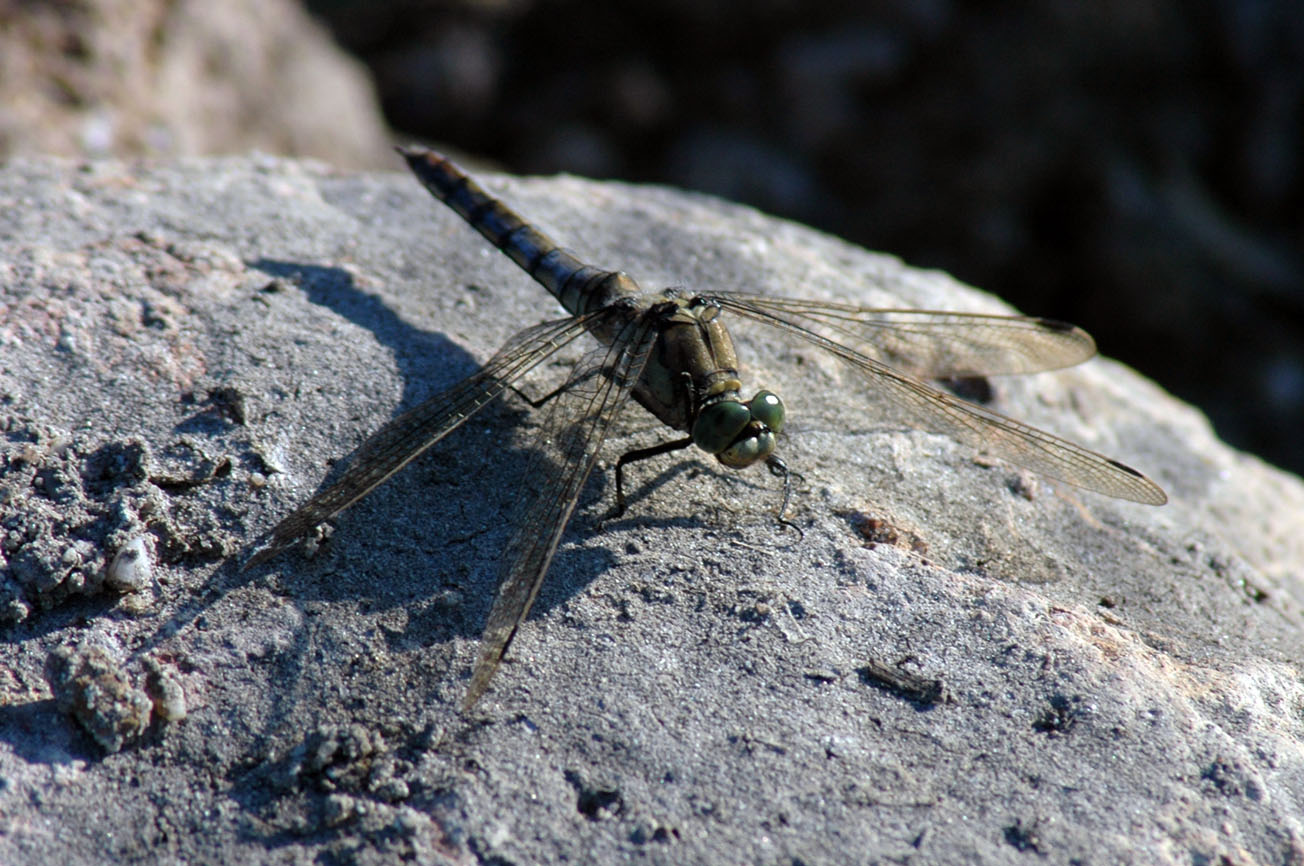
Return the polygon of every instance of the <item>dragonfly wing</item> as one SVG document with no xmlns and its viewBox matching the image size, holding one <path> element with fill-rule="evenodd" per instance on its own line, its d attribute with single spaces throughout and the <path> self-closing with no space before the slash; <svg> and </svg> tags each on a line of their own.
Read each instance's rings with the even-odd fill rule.
<svg viewBox="0 0 1304 866">
<path fill-rule="evenodd" d="M 539 493 L 532 494 L 516 524 L 504 556 L 505 572 L 482 635 L 479 654 L 463 704 L 466 711 L 484 694 L 509 644 L 533 604 L 584 483 L 593 468 L 608 428 L 639 378 L 658 335 L 657 323 L 647 316 L 634 317 L 622 327 L 609 348 L 603 347 L 576 365 L 567 383 L 554 399 L 540 442 L 527 470 L 525 484 L 540 483 Z"/>
<path fill-rule="evenodd" d="M 976 404 L 968 403 L 805 326 L 806 315 L 792 315 L 781 305 L 763 304 L 750 297 L 718 296 L 721 306 L 798 336 L 830 352 L 865 376 L 867 386 L 883 396 L 905 421 L 926 430 L 944 434 L 979 450 L 1055 479 L 1109 496 L 1157 506 L 1168 501 L 1165 492 L 1140 472 L 1110 458 Z"/>
<path fill-rule="evenodd" d="M 384 425 L 358 448 L 347 471 L 333 484 L 314 495 L 273 528 L 257 550 L 242 567 L 242 571 L 276 556 L 319 524 L 351 506 L 494 399 L 513 382 L 587 330 L 590 317 L 554 320 L 522 331 L 512 338 L 480 371 L 447 390 L 433 396 Z"/>
<path fill-rule="evenodd" d="M 1073 325 L 1047 318 L 913 310 L 878 309 L 826 302 L 725 293 L 711 296 L 724 304 L 763 310 L 795 326 L 800 326 L 852 349 L 860 354 L 922 378 L 940 378 L 1030 373 L 1064 368 L 1083 362 L 1095 354 L 1096 346 L 1089 334 Z"/>
</svg>

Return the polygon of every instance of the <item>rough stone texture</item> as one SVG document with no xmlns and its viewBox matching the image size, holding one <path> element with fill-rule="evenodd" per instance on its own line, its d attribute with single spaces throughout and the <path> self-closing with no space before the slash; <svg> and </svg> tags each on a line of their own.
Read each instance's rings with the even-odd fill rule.
<svg viewBox="0 0 1304 866">
<path fill-rule="evenodd" d="M 100 647 L 80 649 L 64 646 L 49 654 L 45 674 L 59 710 L 75 718 L 108 753 L 116 752 L 142 735 L 149 725 L 152 703 L 149 696 L 135 687 L 110 654 Z"/>
<path fill-rule="evenodd" d="M 496 556 L 540 418 L 516 397 L 490 409 L 341 518 L 329 545 L 240 574 L 237 557 L 391 413 L 465 377 L 517 328 L 555 314 L 543 292 L 404 174 L 342 175 L 311 163 L 233 158 L 153 166 L 16 160 L 0 171 L 0 533 L 7 635 L 0 656 L 0 862 L 469 862 L 956 863 L 1304 863 L 1303 484 L 1214 440 L 1202 416 L 1106 359 L 1061 373 L 995 381 L 994 407 L 1138 465 L 1168 489 L 1173 502 L 1158 510 L 1061 489 L 927 433 L 880 428 L 848 373 L 816 349 L 736 328 L 749 382 L 784 393 L 792 420 L 780 448 L 799 477 L 791 515 L 802 537 L 776 526 L 777 482 L 763 471 L 730 472 L 685 452 L 634 467 L 630 511 L 603 524 L 612 494 L 609 471 L 592 477 L 539 601 L 488 696 L 468 719 L 456 711 L 493 589 Z M 590 260 L 622 266 L 649 286 L 674 283 L 923 308 L 1002 310 L 994 298 L 789 223 L 696 195 L 578 180 L 488 178 L 489 185 Z M 58 703 L 46 679 L 91 651 L 149 724 L 107 754 Z M 609 442 L 604 465 L 666 433 L 634 406 Z M 149 567 L 126 594 L 102 577 L 144 534 Z M 883 667 L 914 676 L 903 690 L 883 685 Z"/>
<path fill-rule="evenodd" d="M 375 167 L 386 163 L 387 133 L 368 74 L 334 44 L 328 33 L 293 0 L 231 0 L 219 4 L 195 0 L 80 0 L 64 3 L 29 3 L 0 0 L 0 154 L 48 154 L 101 156 L 184 155 L 242 152 L 253 149 L 325 159 L 339 165 Z"/>
</svg>

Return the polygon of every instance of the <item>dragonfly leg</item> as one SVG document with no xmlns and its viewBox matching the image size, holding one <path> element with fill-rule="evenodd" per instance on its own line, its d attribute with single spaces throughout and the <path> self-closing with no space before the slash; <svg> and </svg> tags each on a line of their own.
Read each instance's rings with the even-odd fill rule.
<svg viewBox="0 0 1304 866">
<path fill-rule="evenodd" d="M 566 382 L 539 398 L 532 398 L 513 384 L 507 387 L 533 408 L 537 409 L 542 407 L 560 394 L 600 374 L 601 370 L 594 367 L 578 378 Z"/>
<path fill-rule="evenodd" d="M 798 526 L 785 518 L 785 514 L 791 499 L 792 476 L 797 473 L 791 472 L 785 462 L 776 455 L 771 455 L 766 460 L 766 465 L 772 475 L 783 478 L 783 496 L 780 509 L 777 514 L 777 519 L 780 525 L 796 530 L 800 538 L 804 534 Z"/>
<path fill-rule="evenodd" d="M 616 485 L 616 508 L 608 515 L 608 519 L 614 519 L 620 517 L 626 509 L 626 502 L 624 492 L 624 467 L 629 464 L 663 454 L 689 447 L 693 444 L 692 436 L 681 439 L 666 442 L 650 447 L 627 452 L 620 457 L 615 467 Z"/>
</svg>

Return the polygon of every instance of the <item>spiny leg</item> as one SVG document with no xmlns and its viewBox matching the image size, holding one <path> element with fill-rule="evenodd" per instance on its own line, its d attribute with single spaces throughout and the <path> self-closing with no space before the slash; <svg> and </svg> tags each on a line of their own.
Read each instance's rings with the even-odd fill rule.
<svg viewBox="0 0 1304 866">
<path fill-rule="evenodd" d="M 616 506 L 603 520 L 617 519 L 625 512 L 627 504 L 624 492 L 624 468 L 630 464 L 666 453 L 686 448 L 693 444 L 692 436 L 683 439 L 666 442 L 650 447 L 627 452 L 620 457 L 615 467 L 616 487 Z M 799 537 L 805 535 L 800 528 L 784 516 L 790 503 L 792 490 L 791 479 L 794 474 L 783 460 L 776 455 L 772 455 L 766 459 L 766 465 L 773 476 L 783 478 L 783 496 L 776 520 L 783 526 L 790 527 L 798 533 Z"/>
<path fill-rule="evenodd" d="M 790 471 L 786 463 L 776 455 L 770 455 L 765 462 L 772 475 L 783 478 L 783 495 L 780 509 L 777 514 L 777 520 L 780 525 L 791 528 L 797 532 L 800 540 L 804 535 L 803 531 L 794 523 L 786 519 L 785 514 L 790 503 L 792 490 L 791 479 L 794 474 L 801 475 Z"/>
<path fill-rule="evenodd" d="M 595 368 L 588 371 L 581 377 L 573 381 L 568 381 L 550 391 L 541 397 L 533 398 L 512 384 L 509 389 L 533 408 L 538 409 L 542 407 L 557 396 L 587 381 L 600 373 L 599 369 Z"/>
<path fill-rule="evenodd" d="M 626 511 L 626 501 L 624 491 L 624 467 L 629 464 L 674 451 L 686 448 L 693 444 L 693 440 L 691 436 L 682 439 L 666 442 L 650 447 L 627 452 L 620 457 L 615 467 L 616 487 L 616 507 L 604 518 L 609 520 L 619 518 Z"/>
<path fill-rule="evenodd" d="M 603 519 L 608 520 L 620 518 L 624 513 L 627 505 L 624 493 L 624 467 L 629 464 L 686 448 L 695 443 L 691 435 L 682 439 L 665 442 L 655 446 L 626 452 L 618 460 L 615 471 L 616 479 L 616 507 Z M 697 406 L 697 399 L 694 395 L 694 387 L 691 374 L 686 371 L 681 371 L 680 376 L 685 392 L 685 401 L 688 405 Z"/>
</svg>

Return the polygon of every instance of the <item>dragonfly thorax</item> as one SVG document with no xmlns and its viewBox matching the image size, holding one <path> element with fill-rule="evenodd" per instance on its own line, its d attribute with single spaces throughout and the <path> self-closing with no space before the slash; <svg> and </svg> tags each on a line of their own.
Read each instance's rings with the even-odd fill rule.
<svg viewBox="0 0 1304 866">
<path fill-rule="evenodd" d="M 785 415 L 785 409 L 779 397 L 771 392 L 764 390 L 757 392 L 751 400 L 745 402 L 738 400 L 736 392 L 703 406 L 693 424 L 691 434 L 694 444 L 708 453 L 715 455 L 720 462 L 733 468 L 742 468 L 769 457 L 775 451 L 777 434 L 781 431 Z"/>
</svg>

